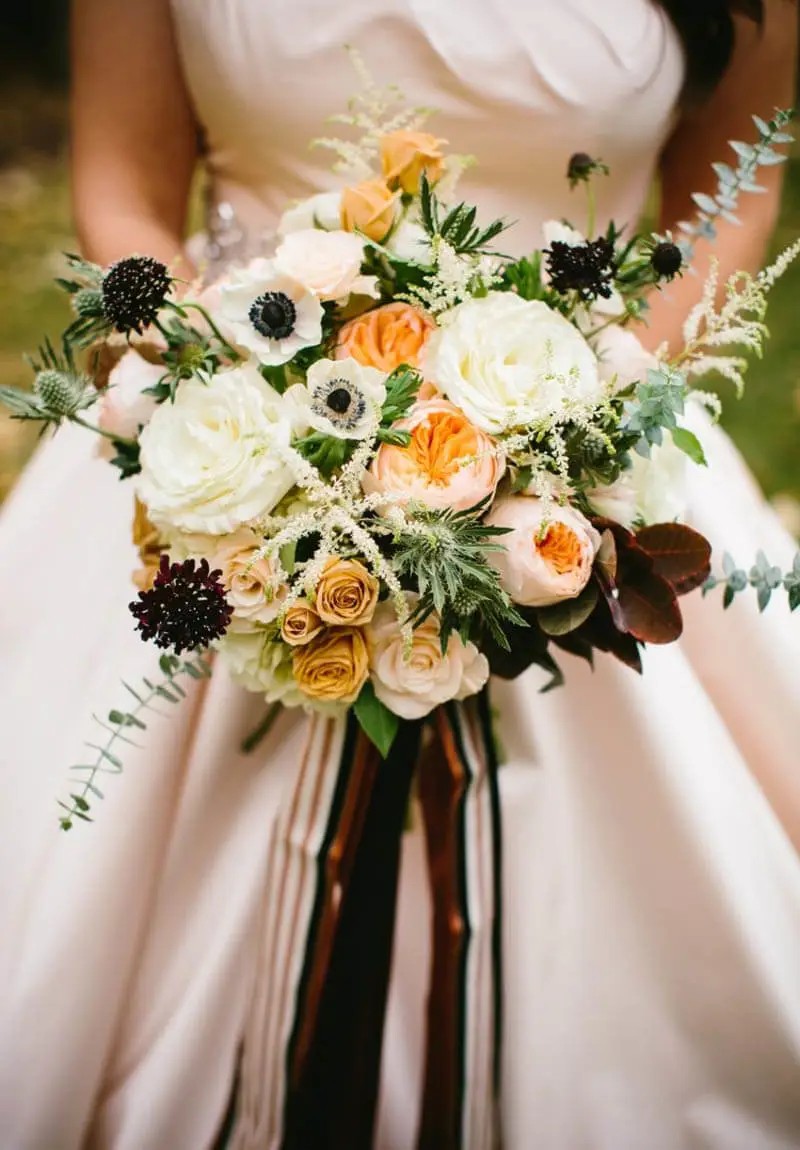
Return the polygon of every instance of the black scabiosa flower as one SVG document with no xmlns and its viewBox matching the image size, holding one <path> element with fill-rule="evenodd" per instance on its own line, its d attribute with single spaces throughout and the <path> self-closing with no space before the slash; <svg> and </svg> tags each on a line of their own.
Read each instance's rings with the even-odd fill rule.
<svg viewBox="0 0 800 1150">
<path fill-rule="evenodd" d="M 683 266 L 683 255 L 677 244 L 668 240 L 662 240 L 657 243 L 651 253 L 651 264 L 658 278 L 671 281 L 681 270 Z"/>
<path fill-rule="evenodd" d="M 249 311 L 249 319 L 257 332 L 270 340 L 280 340 L 288 338 L 294 331 L 297 320 L 297 310 L 295 304 L 286 293 L 278 291 L 267 291 L 255 299 Z"/>
<path fill-rule="evenodd" d="M 575 245 L 555 240 L 545 252 L 551 286 L 560 293 L 576 291 L 585 303 L 597 297 L 609 298 L 613 290 L 613 281 L 616 270 L 613 245 L 606 239 L 602 237 L 595 240 L 588 240 Z"/>
<path fill-rule="evenodd" d="M 224 635 L 231 620 L 233 611 L 226 598 L 220 570 L 211 571 L 206 558 L 196 564 L 194 559 L 171 564 L 167 555 L 162 555 L 158 571 L 151 589 L 139 593 L 137 600 L 129 604 L 129 609 L 138 622 L 137 628 L 144 641 L 153 641 L 158 647 L 172 650 L 177 656 L 187 650 L 202 649 Z"/>
<path fill-rule="evenodd" d="M 111 265 L 103 276 L 101 288 L 103 313 L 107 321 L 118 331 L 126 334 L 133 331 L 140 334 L 157 316 L 158 312 L 165 302 L 172 280 L 165 265 L 152 257 L 133 256 L 119 261 Z"/>
</svg>

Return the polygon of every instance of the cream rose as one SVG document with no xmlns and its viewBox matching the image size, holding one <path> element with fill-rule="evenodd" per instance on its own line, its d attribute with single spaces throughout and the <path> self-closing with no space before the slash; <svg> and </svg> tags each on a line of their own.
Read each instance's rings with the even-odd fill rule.
<svg viewBox="0 0 800 1150">
<path fill-rule="evenodd" d="M 466 644 L 454 633 L 449 637 L 446 655 L 441 652 L 439 617 L 433 615 L 415 629 L 410 657 L 406 656 L 403 639 L 393 605 L 384 602 L 378 606 L 372 622 L 367 629 L 372 684 L 376 695 L 388 709 L 405 719 L 418 719 L 430 713 L 435 707 L 452 699 L 462 699 L 481 690 L 489 678 L 489 662 L 471 641 Z"/>
<path fill-rule="evenodd" d="M 209 384 L 194 378 L 179 385 L 174 402 L 161 404 L 140 436 L 142 469 L 137 488 L 153 522 L 186 532 L 222 535 L 273 509 L 294 484 L 294 476 L 282 457 L 289 446 L 292 429 L 288 407 L 253 367 L 243 366 L 215 375 Z"/>
<path fill-rule="evenodd" d="M 355 701 L 369 674 L 369 663 L 365 638 L 359 629 L 347 627 L 334 627 L 323 632 L 306 645 L 294 648 L 293 665 L 296 682 L 300 691 L 315 702 L 349 704 Z"/>
<path fill-rule="evenodd" d="M 504 587 L 513 601 L 523 606 L 542 607 L 578 596 L 588 582 L 601 536 L 580 512 L 568 506 L 550 506 L 547 510 L 541 500 L 531 496 L 510 495 L 495 504 L 486 520 L 487 525 L 510 528 L 510 533 L 498 538 L 505 550 L 487 555 L 488 560 L 499 573 Z"/>
<path fill-rule="evenodd" d="M 331 232 L 309 229 L 293 232 L 286 236 L 275 252 L 274 264 L 278 271 L 298 282 L 308 291 L 324 301 L 344 300 L 351 294 L 376 295 L 376 277 L 360 275 L 364 254 L 364 243 L 354 234 L 340 230 Z"/>
<path fill-rule="evenodd" d="M 276 587 L 276 568 L 274 562 L 258 554 L 264 540 L 254 532 L 247 529 L 241 529 L 230 536 L 226 536 L 218 546 L 209 562 L 211 567 L 221 570 L 227 598 L 234 611 L 231 627 L 235 629 L 272 622 L 277 616 L 286 593 L 285 587 Z"/>
<path fill-rule="evenodd" d="M 279 221 L 276 233 L 283 238 L 293 232 L 314 228 L 331 231 L 340 229 L 341 223 L 341 192 L 331 192 L 319 193 L 300 201 L 285 211 Z"/>
<path fill-rule="evenodd" d="M 614 484 L 594 489 L 586 493 L 592 508 L 596 513 L 612 519 L 629 528 L 638 524 L 652 524 L 679 520 L 685 517 L 688 500 L 688 473 L 690 464 L 687 455 L 676 447 L 669 432 L 665 431 L 662 444 L 653 446 L 649 457 L 644 457 L 632 452 L 630 469 L 623 472 Z"/>
<path fill-rule="evenodd" d="M 443 326 L 428 339 L 423 358 L 423 371 L 453 403 L 460 407 L 475 426 L 492 434 L 562 416 L 573 407 L 596 407 L 606 392 L 598 374 L 596 357 L 584 338 L 569 321 L 540 301 L 527 301 L 513 293 L 494 293 L 459 304 L 445 317 Z"/>
<path fill-rule="evenodd" d="M 644 348 L 640 341 L 632 331 L 617 324 L 612 324 L 602 328 L 592 340 L 592 345 L 598 358 L 598 369 L 600 378 L 611 386 L 614 391 L 622 390 L 634 383 L 647 380 L 648 371 L 659 368 L 659 362 L 656 356 Z"/>
<path fill-rule="evenodd" d="M 153 396 L 144 394 L 144 390 L 154 386 L 165 373 L 164 365 L 150 363 L 134 350 L 128 350 L 110 371 L 107 387 L 102 391 L 98 406 L 98 424 L 104 431 L 121 438 L 134 438 L 138 435 L 140 427 L 145 426 L 158 405 Z M 104 440 L 101 447 L 101 456 L 111 458 L 115 451 L 110 441 Z"/>
<path fill-rule="evenodd" d="M 377 605 L 380 586 L 378 580 L 358 561 L 346 559 L 331 559 L 326 564 L 317 584 L 315 604 L 317 614 L 328 625 L 360 626 L 370 621 Z"/>
<path fill-rule="evenodd" d="M 403 261 L 417 263 L 429 267 L 432 258 L 431 243 L 430 237 L 423 227 L 417 222 L 404 216 L 395 226 L 385 242 L 385 246 L 394 256 Z"/>
<path fill-rule="evenodd" d="M 504 461 L 490 437 L 473 426 L 459 409 L 447 401 L 435 399 L 417 403 L 408 416 L 396 424 L 394 428 L 410 433 L 408 446 L 381 445 L 363 479 L 364 490 L 368 493 L 378 492 L 400 498 L 402 502 L 416 501 L 433 508 L 467 510 L 494 492 L 504 471 Z"/>
</svg>

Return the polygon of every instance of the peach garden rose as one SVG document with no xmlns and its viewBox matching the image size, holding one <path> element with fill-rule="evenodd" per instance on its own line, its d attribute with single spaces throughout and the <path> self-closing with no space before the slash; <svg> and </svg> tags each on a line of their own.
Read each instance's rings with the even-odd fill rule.
<svg viewBox="0 0 800 1150">
<path fill-rule="evenodd" d="M 595 555 L 600 543 L 600 535 L 580 511 L 568 506 L 546 506 L 534 496 L 510 495 L 495 504 L 486 520 L 487 525 L 510 528 L 511 532 L 500 539 L 504 550 L 489 555 L 488 560 L 499 572 L 503 585 L 513 601 L 523 606 L 544 607 L 579 595 L 590 578 Z"/>
<path fill-rule="evenodd" d="M 504 471 L 504 462 L 490 437 L 475 427 L 457 407 L 445 400 L 433 399 L 417 403 L 408 416 L 396 424 L 396 428 L 411 434 L 408 446 L 381 445 L 363 481 L 365 491 L 383 493 L 400 498 L 402 502 L 416 501 L 432 508 L 466 510 L 493 494 Z"/>
<path fill-rule="evenodd" d="M 352 357 L 360 363 L 390 373 L 402 364 L 418 367 L 423 349 L 429 337 L 435 329 L 435 323 L 421 311 L 403 302 L 393 302 L 368 311 L 345 324 L 340 331 L 336 354 L 337 358 Z"/>
</svg>

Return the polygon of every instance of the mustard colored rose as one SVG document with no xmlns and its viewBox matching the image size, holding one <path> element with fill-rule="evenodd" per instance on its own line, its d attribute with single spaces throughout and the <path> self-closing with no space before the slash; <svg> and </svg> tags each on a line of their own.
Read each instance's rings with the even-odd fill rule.
<svg viewBox="0 0 800 1150">
<path fill-rule="evenodd" d="M 376 242 L 380 242 L 386 237 L 394 222 L 397 196 L 382 179 L 371 179 L 343 190 L 341 202 L 341 223 L 344 230 L 350 232 L 358 231 Z"/>
<path fill-rule="evenodd" d="M 384 135 L 380 141 L 380 149 L 382 168 L 387 184 L 392 188 L 399 187 L 404 193 L 413 194 L 418 191 L 421 175 L 424 170 L 430 183 L 435 183 L 443 173 L 444 157 L 440 146 L 448 142 L 425 132 L 401 130 Z"/>
<path fill-rule="evenodd" d="M 298 601 L 290 606 L 285 613 L 281 627 L 281 635 L 284 641 L 291 646 L 299 647 L 310 643 L 323 629 L 323 624 L 319 616 L 310 604 L 304 601 Z"/>
<path fill-rule="evenodd" d="M 132 541 L 138 552 L 142 566 L 133 572 L 132 580 L 139 591 L 149 590 L 152 586 L 159 567 L 162 549 L 162 543 L 158 531 L 149 519 L 144 503 L 135 496 L 134 503 L 134 515 L 132 527 Z"/>
<path fill-rule="evenodd" d="M 328 629 L 304 646 L 295 648 L 293 659 L 293 668 L 296 685 L 308 698 L 320 702 L 354 703 L 368 676 L 369 666 L 367 646 L 361 631 L 355 628 L 343 627 Z"/>
<path fill-rule="evenodd" d="M 315 607 L 321 621 L 334 626 L 361 626 L 371 620 L 378 602 L 379 582 L 359 561 L 345 559 L 330 559 L 324 568 L 317 586 Z"/>
<path fill-rule="evenodd" d="M 340 331 L 336 353 L 337 358 L 353 358 L 363 365 L 374 367 L 389 374 L 402 364 L 414 367 L 419 364 L 423 348 L 436 325 L 427 315 L 408 304 L 398 301 L 371 310 L 346 323 Z"/>
</svg>

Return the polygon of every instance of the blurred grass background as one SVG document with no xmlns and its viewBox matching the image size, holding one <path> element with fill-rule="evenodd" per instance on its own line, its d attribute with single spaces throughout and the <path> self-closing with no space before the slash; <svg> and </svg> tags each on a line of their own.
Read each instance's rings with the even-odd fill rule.
<svg viewBox="0 0 800 1150">
<path fill-rule="evenodd" d="M 24 387 L 32 378 L 22 353 L 33 351 L 44 333 L 58 333 L 68 315 L 63 297 L 51 284 L 60 267 L 60 253 L 75 247 L 71 232 L 66 147 L 65 1 L 61 0 L 29 0 L 12 16 L 5 16 L 0 43 L 0 320 L 0 382 Z M 729 395 L 723 421 L 791 530 L 800 533 L 800 262 L 796 263 L 773 294 L 769 320 L 772 337 L 764 360 L 751 365 L 745 398 L 739 402 Z M 35 431 L 0 414 L 0 500 L 8 492 L 35 443 Z M 788 165 L 782 216 L 773 247 L 778 248 L 800 234 L 800 148 Z"/>
</svg>

